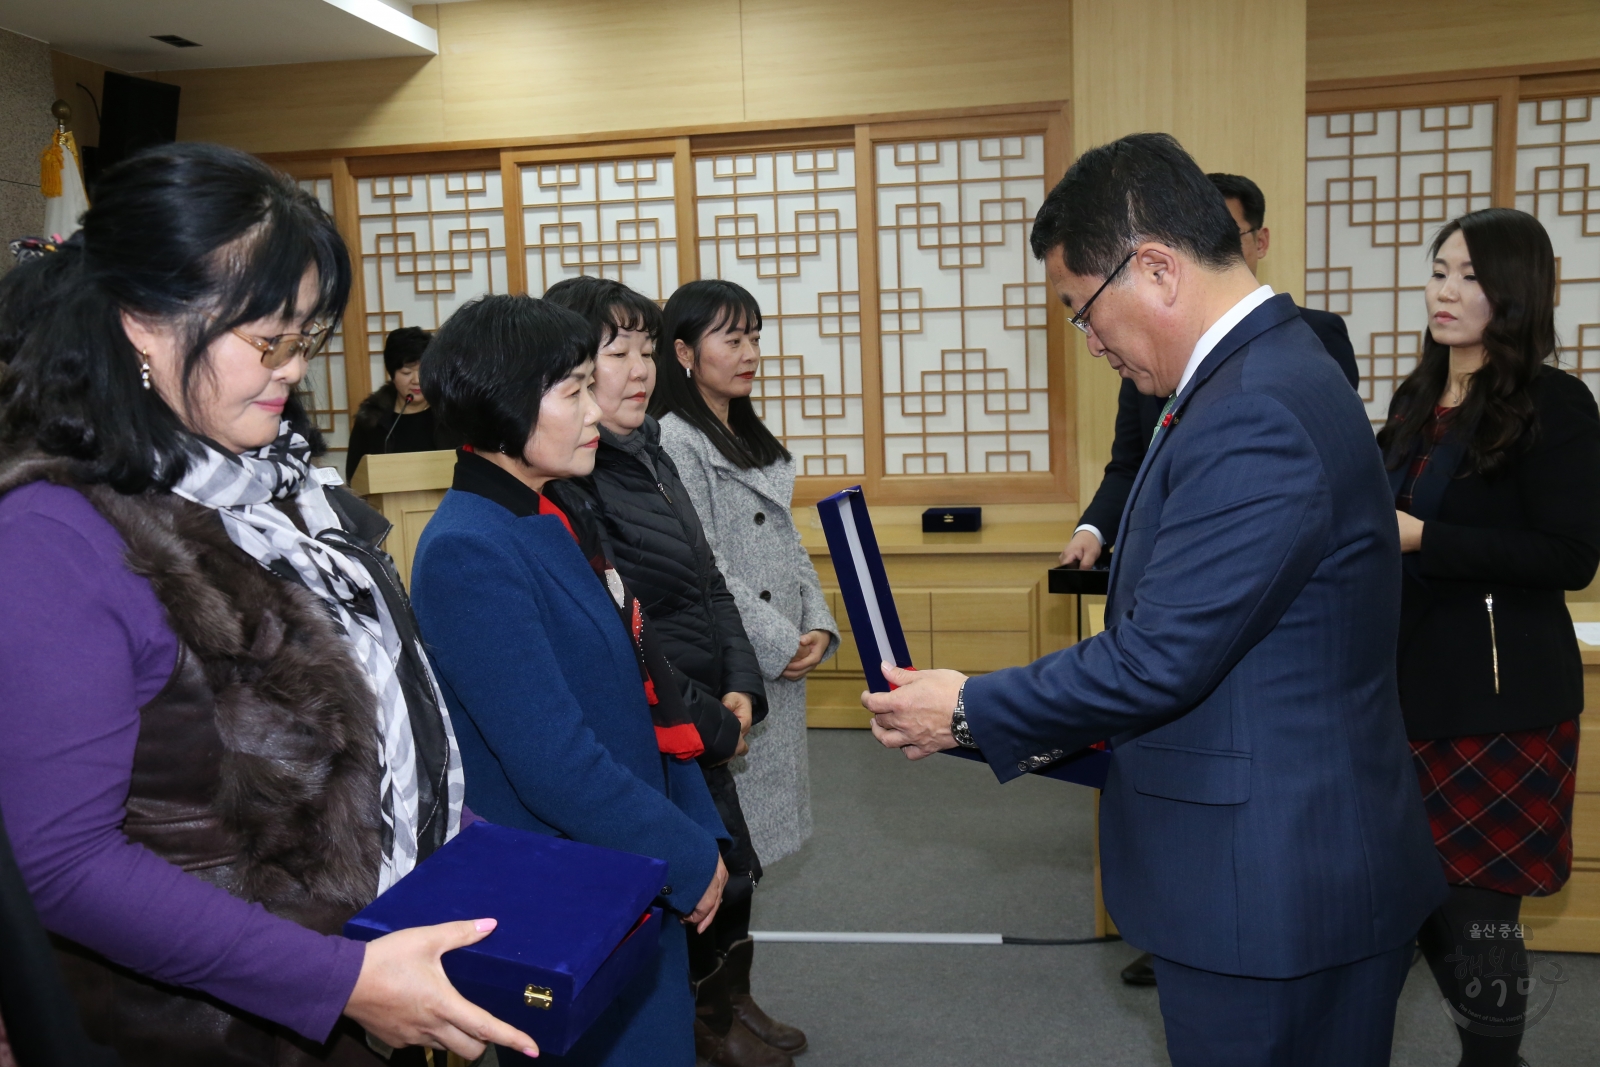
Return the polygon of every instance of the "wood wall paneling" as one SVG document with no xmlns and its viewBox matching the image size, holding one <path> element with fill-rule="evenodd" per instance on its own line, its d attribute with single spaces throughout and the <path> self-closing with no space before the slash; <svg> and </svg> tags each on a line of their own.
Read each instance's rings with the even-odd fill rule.
<svg viewBox="0 0 1600 1067">
<path fill-rule="evenodd" d="M 946 0 L 742 0 L 745 118 L 782 119 L 806 116 L 1006 104 L 1065 98 L 1070 90 L 1069 0 L 993 0 L 980 4 Z"/>
<path fill-rule="evenodd" d="M 1072 21 L 1078 21 L 1079 52 L 1098 51 L 1111 64 L 1132 53 L 1094 34 L 1115 9 L 1156 43 L 1171 38 L 1173 8 L 1194 8 L 1190 18 L 1238 30 L 1246 55 L 1220 39 L 1178 37 L 1195 57 L 1222 52 L 1237 57 L 1226 77 L 1194 95 L 1204 104 L 1225 81 L 1244 80 L 1266 98 L 1286 83 L 1276 31 L 1246 3 L 1183 5 L 1069 0 L 1014 0 L 977 7 L 952 0 L 887 0 L 870 5 L 844 0 L 743 0 L 702 0 L 663 6 L 637 0 L 481 0 L 471 3 L 415 6 L 415 17 L 439 29 L 440 57 L 175 72 L 152 75 L 185 86 L 182 136 L 233 143 L 259 151 L 516 139 L 760 119 L 808 121 L 816 117 L 1021 102 L 1070 96 Z M 1600 17 L 1594 0 L 1541 0 L 1536 4 L 1463 0 L 1444 13 L 1426 0 L 1309 0 L 1303 12 L 1307 75 L 1313 82 L 1600 59 Z M 57 93 L 89 113 L 75 80 L 99 93 L 103 65 L 55 53 Z M 91 113 L 74 118 L 80 143 L 98 143 Z M 1144 76 L 1169 81 L 1167 68 L 1141 65 Z M 720 86 L 712 120 L 707 85 Z"/>
<path fill-rule="evenodd" d="M 1430 0 L 1306 0 L 1306 76 L 1313 82 L 1335 79 L 1402 76 L 1432 71 L 1455 71 L 1600 58 L 1600 6 L 1593 0 L 1544 0 L 1516 2 L 1505 0 L 1461 0 L 1444 6 Z"/>
<path fill-rule="evenodd" d="M 1519 96 L 1524 99 L 1600 94 L 1600 57 L 1587 61 L 1586 69 L 1567 71 L 1558 73 L 1526 74 L 1519 77 Z"/>
<path fill-rule="evenodd" d="M 857 229 L 867 239 L 858 239 L 858 271 L 860 279 L 876 279 L 879 275 L 878 225 L 874 151 L 871 126 L 862 125 L 856 128 L 854 145 L 857 173 Z M 863 436 L 868 445 L 863 456 L 868 482 L 880 482 L 884 472 L 884 458 L 882 446 L 883 432 L 882 374 L 862 374 L 863 412 Z M 863 368 L 881 366 L 882 350 L 880 300 L 863 293 L 861 300 L 860 349 Z M 818 485 L 807 479 L 804 487 L 797 482 L 795 499 L 801 501 L 817 500 L 845 486 Z"/>
<path fill-rule="evenodd" d="M 215 141 L 259 153 L 341 149 L 367 146 L 429 144 L 450 140 L 443 119 L 443 90 L 439 58 L 409 57 L 344 62 L 164 72 L 147 76 L 179 85 L 182 89 L 178 132 L 181 139 Z"/>
<path fill-rule="evenodd" d="M 809 123 L 824 117 L 951 109 L 1065 98 L 1069 82 L 1068 0 L 1007 0 L 979 7 L 955 0 L 893 0 L 865 4 L 848 0 L 687 0 L 669 5 L 636 0 L 479 0 L 469 3 L 416 6 L 415 17 L 438 28 L 441 54 L 433 57 L 170 72 L 152 75 L 184 87 L 180 136 L 229 143 L 261 153 L 475 142 L 505 147 L 550 138 L 580 139 L 624 131 L 704 129 L 758 120 Z"/>
<path fill-rule="evenodd" d="M 676 213 L 678 276 L 680 285 L 699 278 L 699 247 L 694 192 L 695 172 L 691 137 L 682 136 L 675 139 L 673 151 L 676 197 Z"/>
<path fill-rule="evenodd" d="M 361 246 L 356 186 L 346 159 L 338 156 L 331 161 L 336 224 L 347 247 L 352 252 L 353 280 L 343 319 L 344 364 L 346 379 L 346 393 L 352 418 L 360 404 L 373 390 L 367 324 L 363 267 L 359 253 Z"/>
<path fill-rule="evenodd" d="M 1304 291 L 1305 101 L 1297 90 L 1306 80 L 1306 0 L 1223 0 L 1202 4 L 1171 0 L 1080 0 L 1072 8 L 1073 144 L 1077 152 L 1135 131 L 1170 131 L 1206 170 L 1247 174 L 1263 188 L 1273 242 L 1261 271 L 1262 280 L 1301 299 Z M 1114 433 L 1118 377 L 1100 360 L 1092 359 L 1074 330 L 1079 493 L 1086 498 L 1099 484 Z"/>
<path fill-rule="evenodd" d="M 1098 486 L 1098 481 L 1087 482 L 1082 479 L 1080 461 L 1083 445 L 1078 439 L 1078 382 L 1072 355 L 1082 337 L 1070 325 L 1064 308 L 1053 292 L 1046 290 L 1046 306 L 1049 373 L 1049 401 L 1051 413 L 1051 460 L 1060 500 L 1087 501 L 1086 489 Z M 1052 188 L 1074 159 L 1070 106 L 1064 106 L 1048 119 L 1045 149 L 1047 189 Z"/>
<path fill-rule="evenodd" d="M 483 0 L 437 6 L 445 140 L 555 135 L 610 130 L 723 123 L 744 119 L 741 81 L 739 0 L 680 0 L 669 4 L 646 0 Z"/>
</svg>

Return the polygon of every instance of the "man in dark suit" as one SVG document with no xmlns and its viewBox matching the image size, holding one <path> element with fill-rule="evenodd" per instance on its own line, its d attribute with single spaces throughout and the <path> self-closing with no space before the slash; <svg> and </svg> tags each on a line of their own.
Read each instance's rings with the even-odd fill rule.
<svg viewBox="0 0 1600 1067">
<path fill-rule="evenodd" d="M 1146 395 L 1167 397 L 1120 523 L 1103 633 L 1030 664 L 968 679 L 954 670 L 884 671 L 897 690 L 864 696 L 877 738 L 915 759 L 959 745 L 978 750 L 1005 782 L 1097 741 L 1109 741 L 1112 757 L 1100 809 L 1101 874 L 1107 908 L 1128 942 L 1154 953 L 1169 1054 L 1175 1067 L 1375 1067 L 1388 1063 L 1396 1005 L 1421 922 L 1446 896 L 1397 705 L 1396 665 L 1400 564 L 1393 500 L 1364 409 L 1288 298 L 1258 284 L 1242 260 L 1237 231 L 1220 194 L 1172 137 L 1140 133 L 1083 154 L 1038 210 L 1031 245 L 1090 348 Z"/>
<path fill-rule="evenodd" d="M 1141 465 L 1164 398 L 1142 396 L 1130 381 L 1124 380 L 1119 395 L 1111 460 L 1106 467 L 1101 484 L 1060 557 L 1061 566 L 1076 564 L 1083 569 L 1093 568 L 1105 548 L 1115 545 L 1118 521 L 1135 475 Z M 1241 253 L 1252 276 L 1270 248 L 1270 231 L 1265 225 L 1265 198 L 1259 187 L 1248 177 L 1213 172 L 1207 176 L 1223 195 L 1240 234 Z M 1337 364 L 1353 388 L 1359 389 L 1359 375 L 1352 346 L 1343 317 L 1326 311 L 1301 307 L 1298 312 Z M 1124 970 L 1124 980 L 1137 985 L 1155 984 L 1148 956 L 1143 956 Z"/>
</svg>

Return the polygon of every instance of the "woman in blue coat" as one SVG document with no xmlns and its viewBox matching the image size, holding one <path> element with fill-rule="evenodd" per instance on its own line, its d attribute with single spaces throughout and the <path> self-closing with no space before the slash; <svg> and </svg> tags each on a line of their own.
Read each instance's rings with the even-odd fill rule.
<svg viewBox="0 0 1600 1067">
<path fill-rule="evenodd" d="M 593 467 L 599 414 L 592 390 L 597 330 L 574 313 L 528 297 L 489 296 L 462 307 L 438 332 L 422 360 L 422 388 L 430 404 L 463 440 L 452 485 L 419 542 L 412 573 L 414 609 L 456 725 L 466 772 L 468 807 L 493 822 L 663 859 L 669 866 L 660 902 L 703 930 L 713 919 L 727 875 L 718 847 L 727 837 L 693 757 L 702 750 L 636 602 L 604 558 L 597 531 L 550 499 L 555 480 L 588 474 Z M 682 924 L 666 922 L 656 965 L 635 979 L 560 1063 L 688 1067 L 694 1062 L 693 1010 Z"/>
</svg>

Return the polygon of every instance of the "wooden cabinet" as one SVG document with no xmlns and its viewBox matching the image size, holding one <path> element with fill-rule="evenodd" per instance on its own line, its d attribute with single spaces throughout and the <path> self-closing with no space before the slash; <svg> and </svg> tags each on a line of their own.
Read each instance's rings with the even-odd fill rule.
<svg viewBox="0 0 1600 1067">
<path fill-rule="evenodd" d="M 1581 718 L 1576 790 L 1572 823 L 1574 852 L 1572 877 L 1560 892 L 1548 897 L 1525 899 L 1522 912 L 1529 947 L 1535 950 L 1600 953 L 1600 646 L 1580 643 L 1585 673 L 1585 713 Z M 1571 600 L 1569 608 L 1576 622 L 1600 621 L 1600 602 Z"/>
</svg>

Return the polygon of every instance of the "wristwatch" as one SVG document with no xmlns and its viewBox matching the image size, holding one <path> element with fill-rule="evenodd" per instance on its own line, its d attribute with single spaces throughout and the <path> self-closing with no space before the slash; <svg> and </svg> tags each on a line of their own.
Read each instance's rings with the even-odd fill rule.
<svg viewBox="0 0 1600 1067">
<path fill-rule="evenodd" d="M 955 708 L 952 714 L 951 728 L 953 737 L 959 747 L 976 750 L 979 746 L 973 738 L 967 720 L 964 703 L 965 680 L 958 694 Z"/>
</svg>

